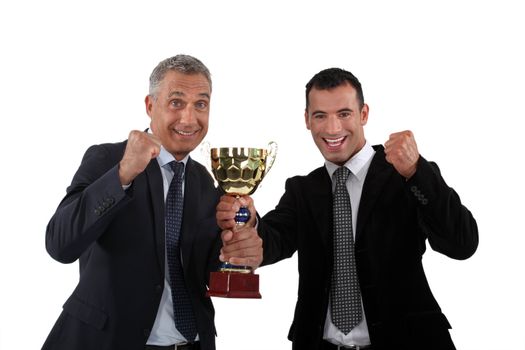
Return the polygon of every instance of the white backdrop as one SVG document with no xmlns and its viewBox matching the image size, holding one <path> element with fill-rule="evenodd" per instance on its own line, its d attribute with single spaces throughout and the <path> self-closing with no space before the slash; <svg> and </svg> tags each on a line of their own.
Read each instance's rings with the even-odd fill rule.
<svg viewBox="0 0 525 350">
<path fill-rule="evenodd" d="M 336 65 L 353 72 L 361 81 L 371 110 L 366 132 L 371 143 L 383 143 L 391 132 L 413 129 L 422 156 L 437 161 L 448 184 L 456 189 L 479 223 L 480 246 L 473 258 L 459 263 L 429 250 L 423 259 L 433 292 L 454 328 L 451 333 L 459 350 L 504 349 L 525 349 L 524 323 L 524 233 L 522 219 L 524 189 L 519 174 L 523 157 L 520 139 L 523 130 L 518 123 L 525 117 L 523 99 L 525 76 L 523 42 L 525 27 L 519 1 L 369 1 L 241 1 L 53 1 L 22 0 L 0 2 L 0 60 L 1 136 L 0 303 L 0 349 L 39 349 L 77 281 L 78 264 L 63 265 L 49 258 L 44 247 L 45 226 L 63 196 L 85 150 L 90 144 L 124 140 L 131 129 L 144 129 L 149 124 L 143 103 L 151 70 L 160 60 L 181 52 L 199 57 L 212 71 L 214 85 L 208 141 L 217 146 L 234 145 L 264 147 L 271 139 L 280 145 L 276 164 L 254 197 L 261 214 L 273 208 L 283 191 L 286 177 L 306 173 L 323 163 L 303 123 L 304 85 L 314 73 Z M 217 349 L 291 349 L 286 337 L 293 314 L 297 285 L 296 257 L 260 270 L 262 300 L 216 299 Z"/>
</svg>

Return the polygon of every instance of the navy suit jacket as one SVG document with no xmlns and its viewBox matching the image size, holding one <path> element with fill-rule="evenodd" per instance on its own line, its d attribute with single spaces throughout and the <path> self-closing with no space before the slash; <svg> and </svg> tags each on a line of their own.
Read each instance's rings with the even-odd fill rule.
<svg viewBox="0 0 525 350">
<path fill-rule="evenodd" d="M 156 159 L 151 160 L 145 171 L 135 178 L 130 188 L 123 190 L 118 177 L 118 164 L 123 155 L 126 142 L 93 146 L 88 149 L 63 199 L 48 225 L 46 235 L 46 247 L 49 254 L 59 262 L 70 263 L 79 260 L 80 274 L 78 285 L 63 306 L 63 310 L 42 349 L 143 350 L 156 316 L 164 286 L 165 266 L 165 243 L 163 183 L 159 165 Z M 183 265 L 187 287 L 190 293 L 202 349 L 215 350 L 214 309 L 210 298 L 205 295 L 210 271 L 216 270 L 219 264 L 220 232 L 216 224 L 215 210 L 220 194 L 214 186 L 212 179 L 204 167 L 190 158 L 187 163 L 185 177 L 184 208 L 181 233 L 181 246 Z"/>
<path fill-rule="evenodd" d="M 422 257 L 428 241 L 433 249 L 455 259 L 466 259 L 474 253 L 478 244 L 477 224 L 468 209 L 463 206 L 456 192 L 445 183 L 436 165 L 420 158 L 415 175 L 407 181 L 386 161 L 383 146 L 374 146 L 376 152 L 365 180 L 358 212 L 355 249 L 357 269 L 369 333 L 374 349 L 455 349 L 449 334 L 450 325 L 432 294 L 422 266 Z M 271 264 L 298 252 L 299 286 L 294 318 L 289 333 L 294 349 L 319 349 L 323 334 L 328 304 L 333 263 L 332 182 L 324 166 L 304 176 L 287 179 L 285 192 L 276 208 L 259 220 L 258 230 L 264 241 L 264 264 Z"/>
</svg>

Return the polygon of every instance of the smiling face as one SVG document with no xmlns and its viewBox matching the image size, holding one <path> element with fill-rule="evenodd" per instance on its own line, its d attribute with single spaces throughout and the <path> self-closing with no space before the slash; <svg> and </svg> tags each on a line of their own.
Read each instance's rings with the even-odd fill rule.
<svg viewBox="0 0 525 350">
<path fill-rule="evenodd" d="M 152 133 L 160 139 L 162 146 L 178 160 L 182 159 L 199 145 L 207 133 L 208 127 L 211 90 L 210 84 L 203 74 L 186 74 L 173 70 L 167 72 L 153 95 L 148 95 L 145 100 L 147 113 L 151 119 L 150 125 Z"/>
<path fill-rule="evenodd" d="M 334 88 L 323 89 L 312 88 L 309 93 L 309 99 L 308 106 L 305 112 L 305 117 L 306 127 L 310 130 L 315 143 L 326 160 L 339 165 L 343 165 L 364 146 L 365 142 L 364 130 L 368 117 L 368 107 L 365 103 L 361 109 L 355 88 L 347 82 Z"/>
</svg>

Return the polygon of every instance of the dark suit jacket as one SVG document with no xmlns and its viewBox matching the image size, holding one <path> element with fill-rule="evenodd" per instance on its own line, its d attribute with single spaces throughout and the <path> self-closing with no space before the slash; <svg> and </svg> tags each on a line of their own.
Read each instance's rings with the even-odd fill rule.
<svg viewBox="0 0 525 350">
<path fill-rule="evenodd" d="M 383 146 L 374 146 L 376 152 L 365 180 L 358 215 L 356 233 L 356 261 L 364 308 L 371 341 L 375 349 L 455 349 L 448 332 L 450 325 L 432 294 L 422 266 L 422 256 L 425 251 L 427 238 L 433 249 L 455 259 L 466 259 L 475 252 L 478 242 L 477 225 L 470 212 L 462 205 L 456 192 L 445 184 L 437 166 L 421 157 L 415 174 L 408 182 L 386 161 Z M 289 334 L 294 349 L 318 349 L 322 338 L 327 311 L 333 262 L 332 229 L 332 183 L 324 166 L 306 175 L 287 179 L 285 192 L 276 208 L 263 217 L 259 222 L 258 230 L 264 241 L 264 264 L 271 264 L 298 252 L 299 281 L 298 296 L 294 318 Z"/>
<path fill-rule="evenodd" d="M 48 225 L 46 235 L 46 249 L 53 258 L 66 264 L 79 260 L 80 274 L 79 283 L 63 307 L 63 311 L 44 344 L 43 349 L 143 350 L 156 316 L 164 286 L 165 260 L 164 198 L 161 172 L 157 160 L 153 159 L 142 174 L 136 177 L 129 189 L 123 190 L 118 177 L 118 164 L 123 155 L 126 142 L 93 146 L 88 149 L 67 193 Z M 190 292 L 202 349 L 215 349 L 214 309 L 210 298 L 205 296 L 209 272 L 217 269 L 219 262 L 220 236 L 215 217 L 215 209 L 219 196 L 211 178 L 205 168 L 190 158 L 186 166 L 184 208 L 181 235 L 181 248 L 187 287 Z"/>
</svg>

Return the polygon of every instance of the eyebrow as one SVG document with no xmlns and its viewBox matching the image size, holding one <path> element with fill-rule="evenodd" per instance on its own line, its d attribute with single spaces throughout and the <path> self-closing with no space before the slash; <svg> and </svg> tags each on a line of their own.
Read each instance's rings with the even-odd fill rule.
<svg viewBox="0 0 525 350">
<path fill-rule="evenodd" d="M 335 113 L 348 112 L 352 113 L 353 111 L 352 109 L 348 108 L 344 108 L 339 110 Z M 327 112 L 321 110 L 317 110 L 313 112 L 312 111 L 312 115 L 319 114 L 327 114 Z"/>
<path fill-rule="evenodd" d="M 181 97 L 185 96 L 186 95 L 182 92 L 178 91 L 172 91 L 168 96 L 168 98 L 170 98 L 174 96 Z M 200 97 L 207 98 L 208 100 L 210 99 L 210 95 L 207 93 L 200 93 L 198 94 Z"/>
</svg>

